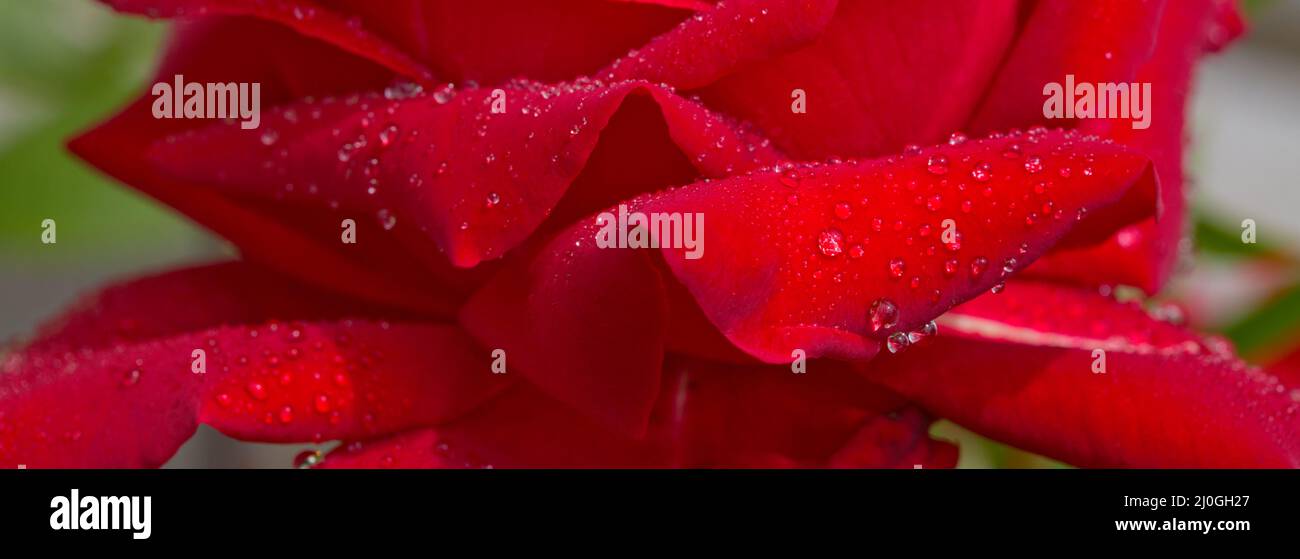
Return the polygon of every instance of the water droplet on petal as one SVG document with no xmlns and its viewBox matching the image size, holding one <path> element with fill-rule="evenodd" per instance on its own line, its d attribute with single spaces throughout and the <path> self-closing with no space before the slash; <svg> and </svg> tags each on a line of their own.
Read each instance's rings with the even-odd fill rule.
<svg viewBox="0 0 1300 559">
<path fill-rule="evenodd" d="M 830 257 L 838 256 L 843 250 L 843 245 L 844 241 L 843 234 L 837 229 L 832 228 L 823 230 L 819 235 L 817 245 L 820 253 L 825 256 Z"/>
<path fill-rule="evenodd" d="M 900 258 L 895 258 L 889 261 L 888 267 L 890 274 L 894 279 L 901 279 L 905 272 L 905 262 Z"/>
<path fill-rule="evenodd" d="M 927 169 L 931 174 L 940 175 L 947 174 L 949 167 L 949 165 L 947 157 L 941 154 L 935 154 L 930 156 L 927 165 Z"/>
<path fill-rule="evenodd" d="M 961 250 L 963 237 L 960 231 L 954 231 L 948 238 L 947 240 L 943 242 L 945 249 L 950 252 L 957 252 Z"/>
<path fill-rule="evenodd" d="M 392 230 L 396 224 L 396 217 L 389 209 L 380 209 L 376 214 L 379 222 L 384 230 Z"/>
<path fill-rule="evenodd" d="M 1024 162 L 1024 167 L 1026 171 L 1032 174 L 1041 172 L 1043 169 L 1043 164 L 1041 158 L 1036 155 L 1029 155 Z"/>
<path fill-rule="evenodd" d="M 318 394 L 314 399 L 313 404 L 316 411 L 323 414 L 330 412 L 332 408 L 332 403 L 327 394 Z"/>
<path fill-rule="evenodd" d="M 895 354 L 907 348 L 910 343 L 907 333 L 897 332 L 888 336 L 886 343 L 886 347 L 891 354 Z"/>
<path fill-rule="evenodd" d="M 252 381 L 247 384 L 246 389 L 250 396 L 257 400 L 265 400 L 267 396 L 267 392 L 265 387 L 261 382 Z"/>
<path fill-rule="evenodd" d="M 987 269 L 989 264 L 987 259 L 983 257 L 978 257 L 970 262 L 970 271 L 972 276 L 981 276 Z"/>
<path fill-rule="evenodd" d="M 893 302 L 887 299 L 876 299 L 870 306 L 868 312 L 868 317 L 873 332 L 891 328 L 897 323 L 899 316 L 898 308 Z"/>
<path fill-rule="evenodd" d="M 379 142 L 381 147 L 388 147 L 396 138 L 398 132 L 398 128 L 396 124 L 391 124 L 378 133 Z"/>
<path fill-rule="evenodd" d="M 971 170 L 971 177 L 978 182 L 988 182 L 992 177 L 992 165 L 987 162 L 980 162 Z"/>
</svg>

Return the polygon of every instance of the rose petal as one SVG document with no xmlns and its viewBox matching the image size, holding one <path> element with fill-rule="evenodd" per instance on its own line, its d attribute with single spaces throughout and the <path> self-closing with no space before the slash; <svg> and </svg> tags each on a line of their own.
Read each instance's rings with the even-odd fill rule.
<svg viewBox="0 0 1300 559">
<path fill-rule="evenodd" d="M 694 215 L 705 215 L 703 251 L 698 259 L 687 258 L 684 250 L 667 247 L 647 254 L 661 254 L 667 268 L 633 250 L 601 249 L 595 241 L 605 222 L 614 230 L 629 218 L 611 214 L 581 221 L 542 247 L 536 258 L 496 277 L 461 310 L 461 321 L 486 347 L 502 347 L 526 360 L 528 377 L 560 401 L 622 427 L 639 425 L 638 417 L 611 417 L 604 400 L 615 393 L 620 414 L 640 413 L 655 397 L 653 360 L 660 351 L 661 308 L 669 309 L 667 332 L 721 332 L 721 336 L 668 337 L 674 350 L 698 350 L 705 341 L 728 346 L 691 352 L 714 358 L 739 351 L 765 363 L 788 363 L 797 348 L 812 356 L 870 359 L 887 335 L 915 330 L 956 303 L 987 290 L 1061 240 L 1098 238 L 1151 212 L 1155 192 L 1147 161 L 1117 146 L 1090 141 L 1071 133 L 1044 133 L 940 147 L 906 158 L 787 168 L 692 185 L 629 201 L 626 212 L 675 213 L 694 224 Z M 592 347 L 627 358 L 618 376 L 608 374 L 608 361 L 589 362 Z M 1002 155 L 1014 144 L 1025 146 L 1021 157 L 1038 157 L 1045 171 L 1025 172 L 1022 159 L 1008 160 Z M 868 314 L 875 300 L 897 308 L 896 317 L 881 314 L 882 327 L 874 331 Z M 941 176 L 926 170 L 931 157 L 947 157 L 949 168 Z M 1084 162 L 1089 170 L 1060 179 L 1055 169 Z M 667 307 L 641 300 L 658 293 L 669 296 Z M 952 222 L 955 243 L 945 245 L 945 218 Z M 1026 217 L 1050 203 L 1050 210 L 1027 226 Z M 970 177 L 987 162 L 987 183 Z M 1094 219 L 1077 222 L 1084 208 Z M 1050 173 L 1051 187 L 1037 189 Z M 616 302 L 634 300 L 626 309 Z"/>
<path fill-rule="evenodd" d="M 1158 291 L 1173 271 L 1182 252 L 1180 245 L 1186 229 L 1183 156 L 1186 133 L 1185 113 L 1194 65 L 1206 49 L 1211 37 L 1229 37 L 1235 32 L 1231 30 L 1231 10 L 1223 11 L 1218 0 L 1201 0 L 1181 3 L 1166 10 L 1158 25 L 1158 38 L 1153 56 L 1139 66 L 1134 81 L 1150 84 L 1153 107 L 1149 129 L 1134 129 L 1127 120 L 1092 120 L 1082 123 L 1082 130 L 1102 134 L 1151 156 L 1162 185 L 1161 202 L 1164 211 L 1160 219 L 1132 225 L 1122 230 L 1107 243 L 1086 250 L 1066 251 L 1050 256 L 1032 270 L 1034 274 L 1086 284 L 1124 284 L 1137 286 L 1150 293 Z M 1229 17 L 1229 23 L 1219 23 L 1219 17 Z"/>
<path fill-rule="evenodd" d="M 897 160 L 879 160 L 763 173 L 648 197 L 635 210 L 695 212 L 706 214 L 707 250 L 700 259 L 688 259 L 682 250 L 662 250 L 664 260 L 711 321 L 737 346 L 766 363 L 788 362 L 792 349 L 805 349 L 809 355 L 864 359 L 874 354 L 882 338 L 896 331 L 912 331 L 953 305 L 990 288 L 1061 240 L 1094 238 L 1152 211 L 1154 186 L 1146 160 L 1115 146 L 1084 140 L 1071 134 L 1045 133 L 1026 138 L 1004 138 L 935 148 Z M 890 301 L 898 310 L 895 328 L 872 329 L 867 311 L 876 300 Z M 1023 160 L 1003 157 L 1013 143 L 1024 146 L 1024 157 L 1038 157 L 1046 171 L 1025 172 Z M 1092 172 L 1048 179 L 1040 176 L 1065 166 L 1087 166 Z M 593 248 L 594 223 L 589 223 L 574 237 Z M 947 158 L 947 172 L 937 176 L 926 168 L 940 156 Z M 952 219 L 952 243 L 946 243 L 944 219 Z M 1098 214 L 1080 223 L 1077 217 L 1088 212 Z M 985 183 L 973 177 L 984 172 L 990 176 Z"/>
<path fill-rule="evenodd" d="M 937 143 L 965 123 L 1015 33 L 1016 3 L 1008 1 L 974 3 L 931 0 L 903 2 L 841 1 L 825 31 L 812 44 L 795 52 L 743 69 L 700 91 L 708 105 L 753 122 L 785 152 L 803 158 L 874 156 L 900 151 L 907 144 Z M 804 91 L 806 113 L 793 112 L 795 89 Z M 793 18 L 795 30 L 804 28 L 803 17 Z M 691 79 L 684 85 L 697 86 L 701 80 Z M 812 13 L 822 15 L 821 2 Z"/>
<path fill-rule="evenodd" d="M 381 37 L 362 27 L 357 20 L 349 19 L 346 14 L 324 7 L 321 3 L 307 0 L 101 0 L 120 11 L 144 14 L 150 17 L 183 18 L 199 16 L 249 16 L 264 19 L 285 25 L 302 34 L 322 40 L 350 53 L 367 58 L 395 72 L 415 80 L 432 83 L 432 74 L 419 62 Z"/>
<path fill-rule="evenodd" d="M 6 357 L 0 367 L 0 465 L 24 464 L 30 467 L 136 467 L 161 465 L 203 422 L 237 438 L 272 441 L 302 441 L 371 436 L 434 423 L 462 414 L 504 387 L 506 380 L 489 372 L 490 357 L 457 328 L 429 323 L 336 319 L 341 316 L 376 314 L 379 309 L 313 291 L 240 262 L 182 270 L 111 287 L 75 306 L 68 314 L 45 327 L 36 341 Z M 193 373 L 201 357 L 205 373 Z"/>
<path fill-rule="evenodd" d="M 1151 318 L 1134 304 L 1121 304 L 1093 292 L 1044 284 L 1020 283 L 1010 285 L 1004 294 L 981 297 L 945 315 L 939 336 L 928 345 L 863 367 L 868 377 L 903 393 L 932 411 L 996 439 L 1080 466 L 1165 468 L 1172 467 L 1295 467 L 1300 464 L 1299 390 L 1281 383 L 1275 376 L 1239 362 L 1224 345 Z M 1104 374 L 1096 373 L 1100 356 L 1104 355 Z"/>
<path fill-rule="evenodd" d="M 1165 0 L 1098 0 L 1086 2 L 1036 2 L 1024 27 L 992 84 L 983 103 L 971 121 L 971 130 L 981 133 L 1010 128 L 1045 124 L 1043 113 L 1045 83 L 1064 83 L 1066 74 L 1075 75 L 1075 83 L 1126 83 L 1132 81 L 1138 69 L 1150 56 L 1156 41 L 1160 18 L 1165 6 Z M 1055 126 L 1066 126 L 1065 122 L 1050 122 Z"/>
<path fill-rule="evenodd" d="M 930 420 L 889 393 L 863 381 L 843 365 L 826 362 L 810 363 L 807 375 L 794 375 L 785 367 L 729 367 L 692 360 L 673 359 L 665 370 L 663 392 L 657 403 L 650 431 L 640 440 L 604 431 L 583 417 L 521 385 L 466 418 L 435 429 L 414 431 L 383 440 L 352 443 L 329 455 L 323 465 L 330 468 L 419 467 L 423 468 L 498 467 L 801 467 L 833 465 L 843 467 L 950 467 L 954 461 L 953 447 L 926 437 Z"/>
<path fill-rule="evenodd" d="M 429 324 L 396 324 L 346 321 L 339 323 L 293 323 L 255 327 L 223 327 L 164 339 L 63 353 L 17 353 L 4 360 L 0 379 L 0 465 L 25 464 L 29 467 L 151 467 L 161 465 L 203 422 L 239 439 L 281 442 L 313 441 L 370 436 L 444 421 L 470 410 L 504 384 L 488 371 L 489 358 L 456 328 Z M 205 351 L 206 374 L 192 374 L 193 351 Z"/>
<path fill-rule="evenodd" d="M 278 137 L 272 144 L 233 125 L 219 125 L 154 144 L 151 159 L 158 168 L 175 179 L 215 186 L 228 196 L 270 198 L 278 204 L 312 207 L 338 206 L 335 216 L 377 215 L 379 220 L 434 241 L 457 267 L 471 267 L 486 259 L 498 258 L 532 234 L 547 219 L 588 164 L 607 124 L 626 104 L 639 111 L 654 110 L 665 127 L 647 129 L 642 133 L 666 129 L 671 142 L 654 135 L 625 139 L 630 145 L 616 153 L 602 152 L 617 162 L 639 159 L 644 163 L 626 167 L 597 162 L 603 180 L 627 176 L 629 184 L 656 190 L 669 184 L 649 184 L 630 174 L 652 162 L 677 171 L 649 176 L 690 180 L 680 169 L 683 153 L 700 175 L 719 176 L 778 161 L 779 155 L 762 140 L 737 125 L 659 87 L 637 82 L 624 82 L 606 87 L 590 82 L 549 86 L 520 81 L 504 89 L 476 89 L 457 93 L 441 91 L 405 99 L 364 98 L 354 104 L 332 101 L 302 104 L 284 110 L 307 116 L 291 122 L 278 112 L 263 121 Z M 584 215 L 610 202 L 610 194 L 640 194 L 617 182 L 597 185 L 614 192 L 588 193 L 600 205 L 570 204 L 562 214 Z M 644 96 L 654 103 L 630 103 L 630 96 Z M 407 247 L 412 252 L 430 252 L 428 247 Z M 290 192 L 281 187 L 288 180 L 297 186 Z"/>
<path fill-rule="evenodd" d="M 474 295 L 461 311 L 461 325 L 487 347 L 503 349 L 511 367 L 558 401 L 588 413 L 619 432 L 643 433 L 658 391 L 663 360 L 666 313 L 664 291 L 648 253 L 627 251 L 594 267 L 584 266 L 592 260 L 541 259 L 530 265 L 522 259 L 496 276 L 493 281 Z M 585 293 L 583 298 L 559 298 L 549 296 L 555 294 Z M 609 286 L 623 286 L 613 291 Z"/>
<path fill-rule="evenodd" d="M 25 351 L 42 353 L 76 351 L 152 340 L 220 326 L 259 324 L 277 319 L 326 320 L 350 317 L 415 317 L 387 308 L 348 299 L 309 287 L 257 265 L 244 262 L 229 262 L 185 268 L 109 286 L 83 298 L 54 320 L 41 327 L 36 338 L 27 344 Z"/>
<path fill-rule="evenodd" d="M 635 79 L 668 84 L 685 89 L 702 87 L 737 69 L 753 63 L 765 60 L 802 46 L 816 38 L 826 28 L 836 7 L 834 0 L 774 0 L 758 2 L 729 2 L 720 4 L 717 8 L 688 19 L 670 31 L 659 36 L 641 48 L 632 51 L 595 74 L 609 81 Z"/>
<path fill-rule="evenodd" d="M 672 28 L 696 10 L 710 8 L 699 2 L 612 2 L 608 0 L 491 0 L 430 2 L 423 0 L 334 0 L 329 3 L 342 12 L 354 15 L 363 26 L 399 45 L 433 69 L 443 80 L 457 82 L 473 81 L 492 86 L 518 77 L 547 82 L 571 80 L 590 73 L 657 35 Z"/>
<path fill-rule="evenodd" d="M 332 215 L 313 215 L 306 211 L 285 212 L 232 199 L 164 177 L 145 161 L 145 149 L 165 136 L 193 127 L 212 125 L 208 120 L 154 119 L 151 113 L 152 98 L 146 95 L 112 119 L 69 143 L 72 151 L 114 177 L 180 211 L 235 243 L 245 256 L 311 283 L 373 300 L 428 311 L 447 313 L 456 305 L 455 289 L 428 289 L 449 283 L 423 268 L 409 265 L 409 257 L 397 242 L 366 242 L 386 234 L 372 219 L 357 219 L 359 245 L 340 244 L 340 220 Z M 303 38 L 276 25 L 238 19 L 212 18 L 184 26 L 177 32 L 157 79 L 170 82 L 176 74 L 191 82 L 261 82 L 263 102 L 268 106 L 304 95 L 334 94 L 356 88 L 382 87 L 392 75 L 368 63 L 310 39 Z M 263 131 L 248 131 L 258 137 Z"/>
</svg>

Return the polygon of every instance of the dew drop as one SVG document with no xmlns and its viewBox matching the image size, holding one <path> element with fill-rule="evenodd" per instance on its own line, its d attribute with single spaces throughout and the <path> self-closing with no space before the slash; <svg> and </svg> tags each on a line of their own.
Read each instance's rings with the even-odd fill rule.
<svg viewBox="0 0 1300 559">
<path fill-rule="evenodd" d="M 891 300 L 881 298 L 873 301 L 868 310 L 868 317 L 873 332 L 891 328 L 898 322 L 899 314 L 897 307 Z"/>
<path fill-rule="evenodd" d="M 1004 275 L 1014 272 L 1017 265 L 1017 260 L 1014 258 L 1007 258 L 1004 262 L 1002 267 L 1002 271 Z"/>
<path fill-rule="evenodd" d="M 971 177 L 978 182 L 988 182 L 992 177 L 992 165 L 987 162 L 980 162 L 971 170 Z"/>
<path fill-rule="evenodd" d="M 895 279 L 901 279 L 905 272 L 905 262 L 900 258 L 895 258 L 890 260 L 888 267 L 891 276 Z"/>
<path fill-rule="evenodd" d="M 1044 167 L 1041 158 L 1036 155 L 1031 155 L 1026 158 L 1024 162 L 1024 168 L 1028 173 L 1035 174 L 1041 172 Z"/>
<path fill-rule="evenodd" d="M 888 336 L 886 343 L 886 347 L 891 354 L 895 354 L 907 348 L 910 343 L 908 335 L 902 332 L 897 332 Z"/>
<path fill-rule="evenodd" d="M 927 169 L 931 174 L 938 175 L 943 175 L 947 173 L 949 169 L 949 165 L 947 157 L 941 154 L 934 154 L 929 157 L 927 164 Z"/>
<path fill-rule="evenodd" d="M 376 214 L 381 226 L 385 230 L 392 230 L 396 224 L 396 217 L 389 209 L 380 209 Z"/>
<path fill-rule="evenodd" d="M 841 201 L 836 204 L 833 211 L 836 218 L 840 220 L 848 220 L 852 215 L 852 206 L 847 202 Z"/>
<path fill-rule="evenodd" d="M 842 232 L 837 229 L 830 228 L 824 230 L 819 234 L 817 244 L 819 252 L 823 255 L 829 257 L 835 257 L 842 253 L 844 240 Z"/>
<path fill-rule="evenodd" d="M 953 132 L 950 136 L 948 142 L 949 145 L 954 146 L 961 145 L 967 140 L 967 136 L 961 132 Z"/>
<path fill-rule="evenodd" d="M 379 132 L 378 139 L 381 147 L 388 147 L 396 138 L 398 132 L 398 128 L 396 124 L 391 124 Z"/>
<path fill-rule="evenodd" d="M 319 413 L 324 414 L 330 412 L 332 409 L 332 403 L 327 394 L 318 394 L 313 401 L 314 409 Z"/>
<path fill-rule="evenodd" d="M 987 259 L 983 257 L 978 257 L 971 261 L 969 268 L 972 276 L 980 276 L 987 270 L 989 263 Z"/>
<path fill-rule="evenodd" d="M 943 243 L 946 250 L 950 252 L 958 252 L 962 247 L 962 243 L 963 237 L 960 231 L 954 231 L 944 243 Z"/>
<path fill-rule="evenodd" d="M 278 417 L 281 423 L 291 423 L 294 418 L 294 412 L 292 406 L 286 405 L 279 410 Z"/>
<path fill-rule="evenodd" d="M 265 387 L 261 382 L 252 381 L 247 384 L 246 389 L 250 396 L 257 400 L 265 400 L 267 396 L 267 392 Z"/>
</svg>

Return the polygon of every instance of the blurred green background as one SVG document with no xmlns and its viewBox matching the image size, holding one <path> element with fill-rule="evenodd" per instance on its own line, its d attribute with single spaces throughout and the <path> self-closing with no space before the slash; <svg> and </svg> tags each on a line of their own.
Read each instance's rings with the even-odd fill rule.
<svg viewBox="0 0 1300 559">
<path fill-rule="evenodd" d="M 178 215 L 96 173 L 65 152 L 66 139 L 112 113 L 144 88 L 166 32 L 165 24 L 120 16 L 90 0 L 0 0 L 0 340 L 16 340 L 77 296 L 107 281 L 186 263 L 211 260 L 231 254 L 224 244 Z M 1300 245 L 1300 195 L 1296 132 L 1300 127 L 1300 2 L 1247 1 L 1254 29 L 1249 37 L 1203 65 L 1193 109 L 1195 135 L 1190 163 L 1197 219 L 1195 234 L 1199 250 L 1167 295 L 1185 303 L 1197 327 L 1225 333 L 1249 357 L 1265 360 L 1291 348 L 1300 324 L 1300 285 L 1292 251 Z M 205 428 L 169 465 L 176 467 L 287 467 L 301 446 L 236 444 Z M 963 467 L 1062 467 L 1058 463 L 994 443 L 944 421 L 934 427 L 937 436 L 960 441 Z M 1258 221 L 1260 245 L 1242 245 L 1238 225 L 1245 217 Z M 58 221 L 58 244 L 40 244 L 40 222 L 47 217 Z"/>
</svg>

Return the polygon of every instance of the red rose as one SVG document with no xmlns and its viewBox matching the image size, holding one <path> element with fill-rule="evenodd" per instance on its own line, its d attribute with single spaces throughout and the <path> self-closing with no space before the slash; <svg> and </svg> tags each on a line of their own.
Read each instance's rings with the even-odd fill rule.
<svg viewBox="0 0 1300 559">
<path fill-rule="evenodd" d="M 240 248 L 241 261 L 177 271 L 108 288 L 47 327 L 4 362 L 0 383 L 0 465 L 157 467 L 203 422 L 239 439 L 285 442 L 342 440 L 322 466 L 516 467 L 727 466 L 948 467 L 957 449 L 926 434 L 933 413 L 1021 447 L 1083 466 L 1297 466 L 1297 392 L 1214 342 L 1098 292 L 1097 285 L 1130 284 L 1154 293 L 1169 275 L 1183 229 L 1181 158 L 1184 103 L 1194 62 L 1241 31 L 1232 3 L 1213 0 L 1057 2 L 736 1 L 374 2 L 359 0 L 110 0 L 118 10 L 179 20 L 156 82 L 259 83 L 264 113 L 254 131 L 229 122 L 154 117 L 150 94 L 70 144 L 88 162 L 202 223 Z M 1126 119 L 1045 119 L 1043 85 L 1067 78 L 1083 83 L 1151 84 L 1150 128 L 1134 128 Z M 635 215 L 690 229 L 658 248 L 637 250 Z"/>
</svg>

